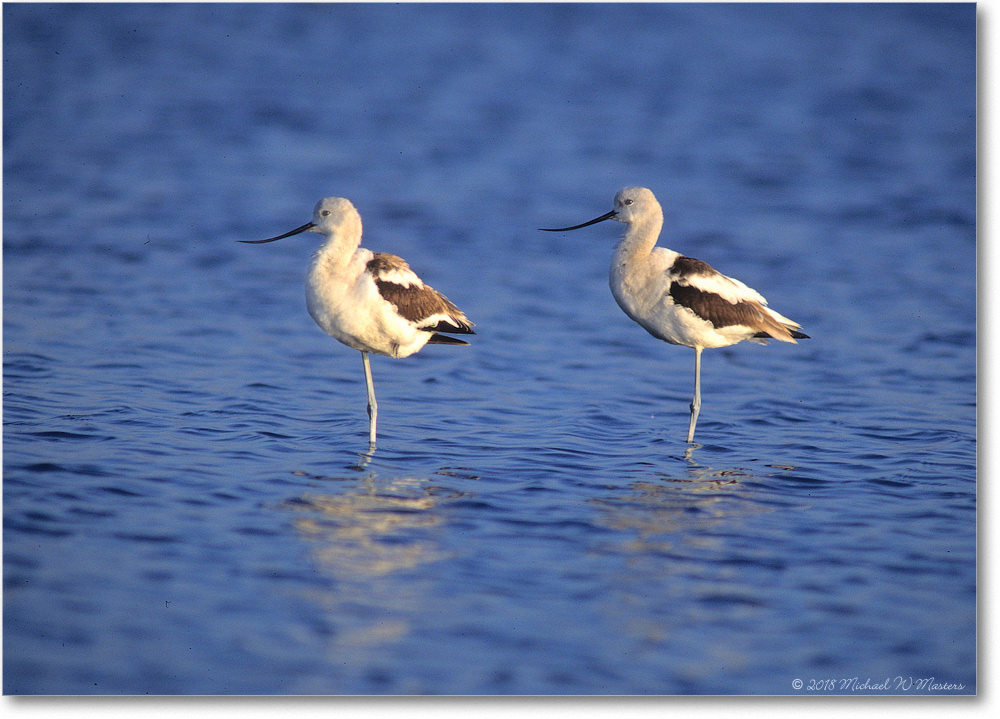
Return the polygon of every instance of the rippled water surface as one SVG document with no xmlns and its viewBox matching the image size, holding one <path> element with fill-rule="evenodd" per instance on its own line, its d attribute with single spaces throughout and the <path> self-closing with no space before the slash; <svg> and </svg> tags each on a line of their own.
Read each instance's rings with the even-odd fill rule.
<svg viewBox="0 0 1000 719">
<path fill-rule="evenodd" d="M 865 680 L 898 694 L 976 692 L 975 6 L 682 6 L 4 5 L 4 12 L 4 692 L 9 693 L 479 693 L 500 694 L 855 693 Z M 694 353 L 656 341 L 623 315 L 607 291 L 607 266 L 620 226 L 607 223 L 562 236 L 535 229 L 578 223 L 610 210 L 613 192 L 629 183 L 650 186 L 666 208 L 663 243 L 745 280 L 813 337 L 796 345 L 747 345 L 705 352 L 699 446 L 684 444 Z M 366 246 L 399 254 L 477 322 L 471 348 L 430 347 L 408 360 L 373 359 L 380 410 L 380 446 L 369 455 L 360 356 L 319 332 L 304 310 L 302 279 L 316 236 L 253 247 L 236 241 L 269 237 L 304 223 L 318 198 L 347 195 L 363 214 Z"/>
</svg>

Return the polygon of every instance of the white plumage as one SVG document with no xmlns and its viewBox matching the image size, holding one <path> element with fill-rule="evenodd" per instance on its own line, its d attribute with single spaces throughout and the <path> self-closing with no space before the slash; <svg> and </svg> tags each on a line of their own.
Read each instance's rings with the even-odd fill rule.
<svg viewBox="0 0 1000 719">
<path fill-rule="evenodd" d="M 368 355 L 373 353 L 394 357 L 406 357 L 417 352 L 426 344 L 467 345 L 464 341 L 440 333 L 473 334 L 472 324 L 457 307 L 441 294 L 422 282 L 401 257 L 360 248 L 362 228 L 360 215 L 349 200 L 342 198 L 325 198 L 316 205 L 312 221 L 287 233 L 269 239 L 243 242 L 254 244 L 271 242 L 305 232 L 316 232 L 326 238 L 313 257 L 307 276 L 306 288 L 307 310 L 320 328 L 342 343 L 361 352 L 368 391 L 369 435 L 371 446 L 375 445 L 377 408 Z"/>
<path fill-rule="evenodd" d="M 696 353 L 695 385 L 687 442 L 692 443 L 701 402 L 700 395 L 701 351 L 706 348 L 725 347 L 747 339 L 765 345 L 768 338 L 793 343 L 808 336 L 798 331 L 800 325 L 769 308 L 763 296 L 740 281 L 721 274 L 704 262 L 655 245 L 663 224 L 662 208 L 651 191 L 640 187 L 628 187 L 615 194 L 613 211 L 573 227 L 546 229 L 551 232 L 573 230 L 610 219 L 625 223 L 628 227 L 612 258 L 610 273 L 610 285 L 613 296 L 626 314 L 655 337 L 669 343 L 694 348 Z"/>
</svg>

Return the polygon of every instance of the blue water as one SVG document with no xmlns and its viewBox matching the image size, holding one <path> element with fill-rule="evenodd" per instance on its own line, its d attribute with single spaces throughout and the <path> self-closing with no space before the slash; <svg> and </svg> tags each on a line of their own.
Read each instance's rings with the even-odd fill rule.
<svg viewBox="0 0 1000 719">
<path fill-rule="evenodd" d="M 5 693 L 928 694 L 976 693 L 976 178 L 975 5 L 617 5 L 459 6 L 4 4 L 4 262 L 4 689 Z M 398 254 L 477 322 L 471 348 L 430 347 L 408 360 L 373 359 L 380 410 L 379 448 L 369 457 L 360 356 L 324 335 L 305 313 L 302 281 L 315 235 L 257 247 L 236 242 L 273 236 L 308 221 L 313 203 L 327 195 L 349 196 L 363 214 L 366 247 Z M 578 223 L 609 211 L 615 190 L 634 183 L 654 189 L 668 216 L 661 243 L 746 281 L 813 337 L 798 344 L 744 345 L 705 353 L 698 447 L 685 445 L 694 353 L 655 340 L 621 314 L 606 286 L 609 260 L 620 226 L 608 223 L 561 236 L 535 229 Z"/>
</svg>

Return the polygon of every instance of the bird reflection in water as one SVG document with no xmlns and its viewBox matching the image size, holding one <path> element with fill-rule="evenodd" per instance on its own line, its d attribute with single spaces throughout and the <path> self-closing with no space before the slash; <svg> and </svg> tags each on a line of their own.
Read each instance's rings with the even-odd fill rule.
<svg viewBox="0 0 1000 719">
<path fill-rule="evenodd" d="M 446 559 L 450 556 L 441 546 L 438 533 L 443 519 L 435 510 L 442 496 L 423 479 L 399 479 L 387 482 L 368 477 L 357 483 L 358 489 L 338 494 L 309 494 L 286 505 L 300 515 L 294 523 L 301 536 L 313 544 L 313 553 L 318 571 L 330 578 L 329 589 L 316 592 L 314 598 L 324 609 L 333 629 L 335 644 L 340 647 L 370 647 L 388 644 L 410 635 L 412 618 L 422 616 L 431 600 L 416 568 Z"/>
<path fill-rule="evenodd" d="M 617 494 L 593 501 L 600 510 L 596 523 L 614 531 L 615 542 L 606 549 L 610 556 L 625 558 L 608 574 L 605 611 L 624 636 L 632 637 L 644 651 L 672 656 L 690 654 L 691 659 L 679 664 L 679 675 L 694 683 L 718 675 L 719 666 L 742 667 L 749 656 L 747 648 L 738 642 L 694 647 L 690 627 L 703 626 L 712 632 L 729 622 L 752 621 L 766 604 L 769 587 L 747 584 L 746 576 L 761 577 L 763 584 L 776 573 L 766 568 L 781 561 L 765 543 L 752 547 L 731 538 L 746 535 L 758 515 L 775 510 L 757 500 L 746 484 L 756 478 L 752 473 L 739 469 L 715 469 L 692 464 L 685 473 L 657 476 L 633 482 Z M 752 568 L 759 564 L 766 569 L 759 576 Z M 685 613 L 677 613 L 676 607 L 695 608 Z"/>
<path fill-rule="evenodd" d="M 593 501 L 605 511 L 601 523 L 615 530 L 630 530 L 634 531 L 633 550 L 642 553 L 668 550 L 678 537 L 683 541 L 702 541 L 703 533 L 691 530 L 700 528 L 707 529 L 721 521 L 732 520 L 734 505 L 744 506 L 741 480 L 751 475 L 735 470 L 715 470 L 711 468 L 692 466 L 684 476 L 664 475 L 646 480 L 631 482 L 628 493 Z"/>
</svg>

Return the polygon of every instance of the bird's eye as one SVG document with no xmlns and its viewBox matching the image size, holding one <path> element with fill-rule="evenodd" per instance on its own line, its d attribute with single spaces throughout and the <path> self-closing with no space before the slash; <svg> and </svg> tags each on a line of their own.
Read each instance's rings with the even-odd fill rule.
<svg viewBox="0 0 1000 719">
<path fill-rule="evenodd" d="M 325 217 L 330 215 L 330 211 L 328 210 L 322 210 L 320 214 Z"/>
<path fill-rule="evenodd" d="M 633 199 L 629 198 L 630 199 L 625 199 L 623 203 L 625 205 L 630 205 L 634 203 Z"/>
</svg>

